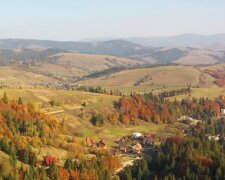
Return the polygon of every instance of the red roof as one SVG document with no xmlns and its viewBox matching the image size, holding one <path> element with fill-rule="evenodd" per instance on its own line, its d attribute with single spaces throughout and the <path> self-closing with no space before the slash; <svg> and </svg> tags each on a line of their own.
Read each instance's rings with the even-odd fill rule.
<svg viewBox="0 0 225 180">
<path fill-rule="evenodd" d="M 57 159 L 53 156 L 46 156 L 45 158 L 45 162 L 48 166 L 49 165 L 53 163 L 57 163 Z"/>
</svg>

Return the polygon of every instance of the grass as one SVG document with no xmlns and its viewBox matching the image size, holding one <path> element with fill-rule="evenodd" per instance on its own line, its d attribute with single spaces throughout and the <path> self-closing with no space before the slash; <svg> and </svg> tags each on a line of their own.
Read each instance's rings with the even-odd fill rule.
<svg viewBox="0 0 225 180">
<path fill-rule="evenodd" d="M 94 133 L 91 129 L 87 128 L 84 128 L 82 131 L 83 136 L 86 137 L 97 137 L 95 133 L 95 131 Z"/>
<path fill-rule="evenodd" d="M 198 82 L 197 76 L 199 72 L 198 70 L 192 67 L 182 66 L 163 66 L 165 67 L 147 68 L 141 69 L 127 70 L 111 75 L 94 79 L 89 80 L 82 82 L 82 84 L 87 85 L 92 85 L 111 86 L 115 86 L 130 87 L 134 86 L 134 82 L 135 83 L 142 78 L 147 75 L 151 75 L 149 76 L 153 78 L 152 79 L 144 83 L 144 85 L 148 85 L 152 83 L 156 86 L 163 86 L 161 85 L 170 86 L 185 86 L 188 84 L 197 84 Z"/>
<path fill-rule="evenodd" d="M 86 54 L 76 53 L 63 53 L 62 55 L 57 61 L 58 64 L 70 67 L 75 67 L 83 71 L 89 72 L 98 71 L 114 66 L 123 66 L 130 65 L 141 64 L 141 62 L 134 60 L 133 60 L 126 58 L 118 57 L 103 55 Z"/>
<path fill-rule="evenodd" d="M 6 85 L 10 87 L 16 87 L 14 88 L 25 87 L 29 87 L 33 86 L 36 83 L 40 83 L 44 81 L 47 82 L 52 82 L 56 80 L 46 76 L 40 75 L 34 73 L 21 70 L 11 67 L 0 67 L 0 85 Z"/>
<path fill-rule="evenodd" d="M 192 88 L 192 90 L 191 94 L 183 95 L 178 96 L 169 98 L 170 99 L 172 100 L 175 99 L 175 98 L 179 100 L 184 98 L 193 97 L 198 98 L 202 97 L 206 97 L 210 99 L 215 99 L 215 98 L 220 96 L 221 95 L 225 95 L 225 89 L 223 88 L 216 87 L 213 87 L 209 88 Z"/>
<path fill-rule="evenodd" d="M 134 92 L 140 92 L 140 93 L 152 91 L 156 91 L 166 89 L 186 87 L 188 84 L 192 84 L 192 86 L 197 86 L 199 82 L 200 71 L 196 68 L 191 66 L 162 66 L 164 67 L 146 68 L 142 69 L 126 70 L 121 72 L 106 76 L 88 80 L 79 83 L 85 86 L 101 86 L 106 89 L 119 89 L 122 93 L 128 94 L 133 91 Z M 148 74 L 151 78 L 139 86 L 133 85 L 142 78 L 146 76 Z M 212 86 L 213 79 L 206 75 L 205 80 L 208 85 Z"/>
<path fill-rule="evenodd" d="M 47 72 L 52 73 L 63 76 L 64 77 L 69 77 L 73 76 L 78 77 L 85 75 L 89 74 L 88 73 L 87 71 L 80 69 L 82 68 L 72 66 L 68 66 L 61 64 L 63 65 L 55 64 L 43 63 L 39 66 L 35 66 L 31 67 L 32 69 L 41 70 L 43 72 Z"/>
</svg>

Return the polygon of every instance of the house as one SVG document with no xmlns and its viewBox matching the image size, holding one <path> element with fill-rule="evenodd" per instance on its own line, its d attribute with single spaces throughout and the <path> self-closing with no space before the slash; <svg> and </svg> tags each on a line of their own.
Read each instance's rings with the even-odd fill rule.
<svg viewBox="0 0 225 180">
<path fill-rule="evenodd" d="M 129 141 L 129 137 L 125 136 L 127 137 L 123 137 L 121 138 L 116 140 L 116 143 L 124 142 L 125 143 Z"/>
<path fill-rule="evenodd" d="M 116 155 L 118 153 L 118 149 L 114 148 L 110 150 L 111 154 Z"/>
<path fill-rule="evenodd" d="M 97 147 L 102 148 L 106 149 L 104 148 L 106 148 L 106 144 L 105 140 L 101 139 L 97 144 Z"/>
<path fill-rule="evenodd" d="M 138 132 L 135 132 L 131 135 L 136 139 L 142 136 L 142 134 Z"/>
<path fill-rule="evenodd" d="M 123 153 L 126 153 L 128 149 L 127 144 L 124 142 L 120 142 L 118 146 L 118 150 Z"/>
<path fill-rule="evenodd" d="M 57 157 L 51 156 L 46 156 L 44 159 L 44 161 L 45 165 L 49 165 L 53 163 L 57 163 L 59 161 L 55 158 Z"/>
<path fill-rule="evenodd" d="M 153 137 L 145 136 L 142 141 L 142 145 L 146 146 L 150 146 L 154 145 L 154 141 Z"/>
<path fill-rule="evenodd" d="M 225 115 L 225 109 L 221 109 L 221 114 L 224 115 Z"/>
<path fill-rule="evenodd" d="M 219 141 L 220 139 L 220 135 L 213 135 L 215 136 L 208 134 L 205 136 L 209 138 L 207 139 L 210 141 L 214 140 L 212 141 Z"/>
<path fill-rule="evenodd" d="M 133 146 L 132 147 L 132 152 L 136 154 L 140 154 L 143 149 L 142 145 L 139 143 L 138 143 Z"/>
<path fill-rule="evenodd" d="M 95 142 L 95 138 L 88 138 L 87 136 L 86 140 L 87 146 L 92 146 Z"/>
</svg>

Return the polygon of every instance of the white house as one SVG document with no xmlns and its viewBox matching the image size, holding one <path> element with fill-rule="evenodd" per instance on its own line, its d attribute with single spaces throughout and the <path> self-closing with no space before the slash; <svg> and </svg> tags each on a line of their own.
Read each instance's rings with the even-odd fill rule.
<svg viewBox="0 0 225 180">
<path fill-rule="evenodd" d="M 225 115 L 225 109 L 221 109 L 221 114 Z"/>
<path fill-rule="evenodd" d="M 135 138 L 138 138 L 142 136 L 142 134 L 138 132 L 135 132 L 131 135 Z"/>
<path fill-rule="evenodd" d="M 213 136 L 213 135 L 208 134 L 205 136 L 207 136 L 209 141 L 213 141 L 211 140 L 215 141 L 218 141 L 220 138 L 220 136 L 218 135 Z"/>
</svg>

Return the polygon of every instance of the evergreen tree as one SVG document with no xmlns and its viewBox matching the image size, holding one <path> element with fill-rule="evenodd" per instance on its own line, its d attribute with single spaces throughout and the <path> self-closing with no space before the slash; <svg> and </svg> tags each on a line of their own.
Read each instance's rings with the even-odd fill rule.
<svg viewBox="0 0 225 180">
<path fill-rule="evenodd" d="M 139 166 L 137 174 L 137 180 L 142 180 L 142 176 L 143 176 L 141 168 L 141 166 Z"/>
<path fill-rule="evenodd" d="M 215 176 L 215 180 L 219 180 L 222 179 L 222 175 L 221 168 L 217 168 Z"/>
<path fill-rule="evenodd" d="M 128 166 L 125 170 L 124 176 L 124 180 L 132 180 L 131 167 Z"/>
<path fill-rule="evenodd" d="M 8 93 L 4 92 L 3 97 L 3 102 L 7 104 L 9 103 L 9 99 L 7 94 Z"/>
<path fill-rule="evenodd" d="M 22 98 L 20 96 L 18 99 L 18 104 L 22 105 L 23 103 Z"/>
</svg>

